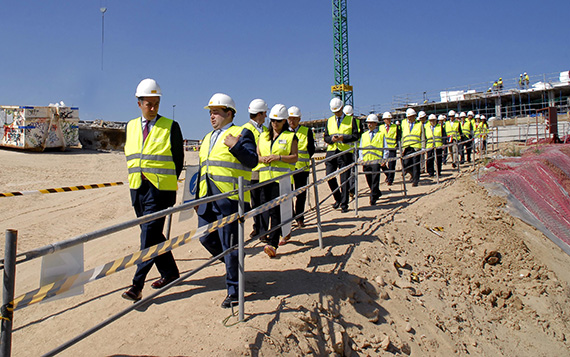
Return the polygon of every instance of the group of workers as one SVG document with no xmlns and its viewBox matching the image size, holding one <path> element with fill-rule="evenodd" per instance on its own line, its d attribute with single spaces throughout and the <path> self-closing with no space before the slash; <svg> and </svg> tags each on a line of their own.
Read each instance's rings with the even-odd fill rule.
<svg viewBox="0 0 570 357">
<path fill-rule="evenodd" d="M 406 117 L 401 123 L 394 123 L 391 112 L 386 112 L 382 114 L 383 125 L 376 114 L 369 114 L 366 120 L 368 130 L 361 135 L 359 155 L 370 191 L 370 204 L 375 205 L 377 200 L 381 195 L 379 187 L 381 170 L 385 172 L 387 185 L 392 185 L 396 163 L 396 150 L 401 147 L 403 158 L 404 173 L 411 175 L 412 186 L 418 186 L 421 173 L 423 169 L 431 177 L 441 174 L 442 165 L 448 161 L 448 151 L 451 155 L 452 166 L 456 168 L 456 163 L 462 164 L 471 161 L 473 149 L 478 153 L 486 149 L 486 140 L 488 133 L 488 127 L 485 116 L 476 114 L 472 111 L 458 113 L 451 109 L 447 115 L 426 114 L 423 110 L 418 113 L 413 108 L 407 108 Z M 449 151 L 444 145 L 458 142 L 457 146 L 453 145 Z M 424 149 L 429 149 L 424 153 L 413 154 Z"/>
<path fill-rule="evenodd" d="M 522 89 L 529 89 L 530 87 L 530 79 L 526 71 L 524 74 L 520 74 L 518 84 L 519 82 L 519 88 Z"/>
<path fill-rule="evenodd" d="M 256 185 L 295 171 L 291 179 L 296 189 L 306 186 L 310 170 L 310 159 L 316 150 L 312 130 L 300 124 L 301 112 L 298 107 L 276 104 L 270 110 L 263 99 L 252 99 L 248 109 L 250 119 L 243 127 L 233 123 L 236 112 L 235 102 L 228 94 L 215 93 L 204 108 L 208 110 L 213 130 L 204 137 L 199 152 L 200 171 L 196 199 L 232 192 L 238 187 L 238 181 L 241 176 L 245 184 L 254 188 L 245 192 L 246 210 L 253 209 L 281 195 L 279 181 Z M 327 120 L 324 137 L 327 146 L 326 174 L 330 174 L 353 163 L 354 155 L 350 150 L 360 139 L 360 156 L 371 190 L 370 203 L 374 205 L 381 194 L 379 187 L 379 168 L 385 171 L 387 185 L 393 184 L 395 173 L 395 160 L 371 162 L 375 160 L 395 158 L 399 142 L 405 157 L 424 148 L 435 148 L 438 174 L 445 159 L 441 146 L 446 142 L 477 136 L 483 143 L 487 132 L 485 117 L 451 111 L 447 123 L 444 115 L 436 116 L 408 109 L 404 120 L 400 125 L 393 121 L 390 112 L 383 113 L 384 126 L 374 113 L 365 119 L 369 130 L 361 135 L 358 121 L 353 114 L 353 109 L 337 97 L 329 102 L 333 115 Z M 135 93 L 142 116 L 129 121 L 126 132 L 125 154 L 127 158 L 128 178 L 132 201 L 137 217 L 154 213 L 174 205 L 178 179 L 184 164 L 183 139 L 178 123 L 158 114 L 162 91 L 156 80 L 148 78 L 140 82 Z M 238 304 L 238 251 L 232 248 L 238 241 L 238 220 L 200 237 L 200 242 L 213 257 L 217 257 L 225 264 L 227 295 L 221 305 L 224 309 Z M 132 284 L 121 296 L 127 300 L 140 301 L 146 276 L 155 263 L 161 277 L 150 285 L 155 289 L 160 289 L 179 279 L 180 275 L 172 253 L 167 252 L 138 265 Z M 275 257 L 278 247 L 288 242 L 290 234 L 284 235 L 279 226 L 281 222 L 280 205 L 255 216 L 251 237 L 258 237 L 265 243 L 264 252 L 271 258 Z M 230 196 L 196 206 L 199 227 L 206 226 L 238 212 L 239 197 L 233 192 Z M 347 213 L 349 197 L 354 195 L 354 180 L 350 180 L 352 170 L 347 169 L 340 174 L 340 189 L 336 176 L 327 181 L 335 199 L 333 207 Z M 140 225 L 141 250 L 166 241 L 163 231 L 165 219 L 161 218 Z M 412 174 L 413 187 L 418 185 L 420 172 L 420 155 L 411 155 L 404 160 L 405 170 Z M 293 214 L 299 227 L 304 227 L 305 191 L 296 197 Z M 427 151 L 426 169 L 430 176 L 434 175 L 434 150 Z M 465 145 L 467 160 L 471 160 L 471 146 Z M 267 115 L 271 121 L 268 127 L 264 125 Z"/>
</svg>

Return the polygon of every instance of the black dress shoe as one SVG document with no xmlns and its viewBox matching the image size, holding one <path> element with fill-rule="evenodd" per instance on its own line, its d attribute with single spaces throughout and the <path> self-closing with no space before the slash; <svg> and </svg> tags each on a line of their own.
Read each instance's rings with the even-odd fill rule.
<svg viewBox="0 0 570 357">
<path fill-rule="evenodd" d="M 238 305 L 239 301 L 237 296 L 228 295 L 222 303 L 221 306 L 223 308 L 230 308 L 233 306 L 234 306 Z"/>
<path fill-rule="evenodd" d="M 349 211 L 348 207 L 343 207 L 341 210 L 342 213 L 347 213 Z"/>
<path fill-rule="evenodd" d="M 338 201 L 333 204 L 333 209 L 338 209 L 340 207 L 341 203 L 341 202 Z"/>
<path fill-rule="evenodd" d="M 151 286 L 154 289 L 160 289 L 167 285 L 173 281 L 179 278 L 179 276 L 172 276 L 174 277 L 162 278 L 161 278 L 152 283 Z"/>
<path fill-rule="evenodd" d="M 369 202 L 371 206 L 375 206 L 376 204 L 376 200 L 374 199 L 370 199 L 370 201 Z"/>
<path fill-rule="evenodd" d="M 122 298 L 126 299 L 126 300 L 137 301 L 141 300 L 142 296 L 142 290 L 133 285 L 129 287 L 130 288 L 121 294 Z"/>
</svg>

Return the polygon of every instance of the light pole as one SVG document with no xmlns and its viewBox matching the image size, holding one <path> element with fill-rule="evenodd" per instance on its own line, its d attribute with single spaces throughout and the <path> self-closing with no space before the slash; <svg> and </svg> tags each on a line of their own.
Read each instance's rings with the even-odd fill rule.
<svg viewBox="0 0 570 357">
<path fill-rule="evenodd" d="M 172 111 L 173 115 L 172 113 L 172 119 L 174 119 L 175 113 L 175 109 L 176 105 L 172 105 Z"/>
</svg>

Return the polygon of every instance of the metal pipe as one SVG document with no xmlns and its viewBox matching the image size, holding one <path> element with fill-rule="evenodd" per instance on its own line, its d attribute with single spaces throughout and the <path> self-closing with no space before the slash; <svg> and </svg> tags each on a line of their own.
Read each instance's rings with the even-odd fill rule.
<svg viewBox="0 0 570 357">
<path fill-rule="evenodd" d="M 354 162 L 356 163 L 354 167 L 354 188 L 355 192 L 354 196 L 355 208 L 355 216 L 358 216 L 358 167 L 359 165 L 357 164 L 358 160 L 358 150 L 355 149 L 354 156 Z"/>
<path fill-rule="evenodd" d="M 245 284 L 244 267 L 244 221 L 243 216 L 245 211 L 244 202 L 244 189 L 243 178 L 241 175 L 238 179 L 238 194 L 239 198 L 238 205 L 238 211 L 240 218 L 238 221 L 238 289 L 239 311 L 239 321 L 244 321 L 244 288 Z"/>
<path fill-rule="evenodd" d="M 405 170 L 403 156 L 403 151 L 400 142 L 399 147 L 400 153 L 401 169 L 402 173 L 403 183 L 404 196 L 407 197 L 406 180 L 405 174 Z"/>
<path fill-rule="evenodd" d="M 314 158 L 311 158 L 311 168 L 313 180 L 313 184 L 315 199 L 315 205 L 317 224 L 319 244 L 319 248 L 323 249 L 322 230 L 321 224 L 320 209 L 320 205 L 318 193 L 317 177 L 316 172 L 315 162 Z"/>
<path fill-rule="evenodd" d="M 11 356 L 12 333 L 13 321 L 13 309 L 12 302 L 14 298 L 15 285 L 16 261 L 17 231 L 9 228 L 6 233 L 3 284 L 3 301 L 1 309 L 2 317 L 0 337 L 1 344 L 0 355 L 3 357 Z"/>
</svg>

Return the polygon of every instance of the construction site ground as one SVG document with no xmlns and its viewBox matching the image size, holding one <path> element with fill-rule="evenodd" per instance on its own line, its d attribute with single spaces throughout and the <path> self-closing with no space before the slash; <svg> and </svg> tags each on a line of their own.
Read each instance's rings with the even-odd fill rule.
<svg viewBox="0 0 570 357">
<path fill-rule="evenodd" d="M 458 173 L 446 164 L 440 185 L 423 174 L 419 187 L 408 186 L 407 198 L 402 194 L 401 175 L 390 189 L 382 182 L 382 196 L 375 207 L 369 207 L 365 177 L 359 179 L 360 194 L 358 215 L 332 210 L 332 199 L 321 205 L 324 249 L 319 249 L 315 213 L 307 213 L 306 228 L 294 229 L 291 242 L 279 248 L 275 259 L 268 259 L 260 242 L 250 242 L 246 248 L 246 321 L 240 322 L 219 304 L 226 298 L 223 263 L 204 269 L 143 307 L 130 313 L 63 352 L 63 356 L 116 355 L 143 356 L 265 356 L 334 355 L 360 356 L 395 355 L 430 356 L 468 355 L 477 356 L 560 356 L 569 354 L 570 257 L 534 228 L 505 212 L 506 199 L 489 195 L 469 166 Z M 18 253 L 135 218 L 127 186 L 75 192 L 0 198 L 2 230 L 18 229 Z M 83 295 L 32 305 L 14 313 L 13 356 L 39 355 L 47 352 L 131 305 L 120 295 L 131 282 L 134 267 L 86 285 Z M 124 154 L 77 150 L 37 153 L 0 149 L 0 159 L 5 169 L 0 171 L 0 189 L 5 192 L 109 182 L 126 181 L 127 173 Z M 85 269 L 91 269 L 139 250 L 139 228 L 135 227 L 85 244 Z M 210 256 L 196 240 L 173 251 L 181 272 L 186 272 L 205 262 Z M 41 265 L 40 259 L 17 266 L 16 296 L 38 287 Z M 172 237 L 196 228 L 196 218 L 181 222 L 174 215 Z M 153 267 L 143 294 L 151 293 L 150 282 L 159 277 Z M 186 164 L 197 164 L 197 153 L 187 152 Z M 318 187 L 321 198 L 330 192 L 326 184 Z M 251 230 L 251 221 L 247 221 L 246 236 Z"/>
</svg>

